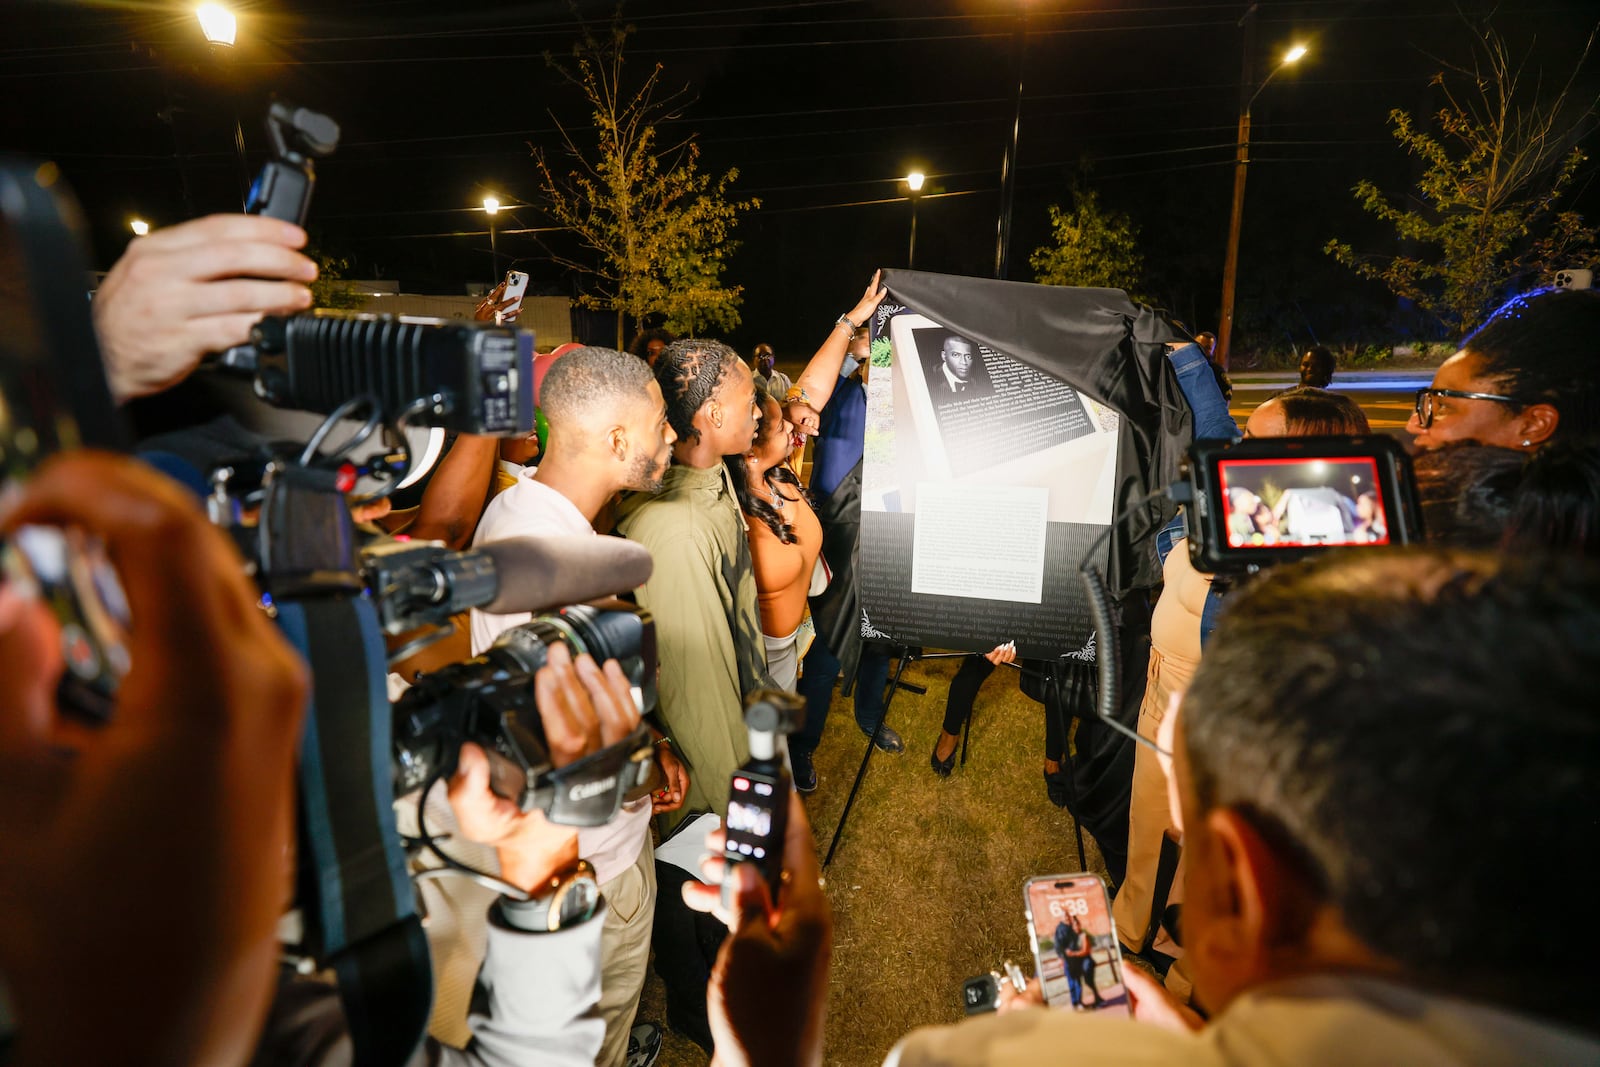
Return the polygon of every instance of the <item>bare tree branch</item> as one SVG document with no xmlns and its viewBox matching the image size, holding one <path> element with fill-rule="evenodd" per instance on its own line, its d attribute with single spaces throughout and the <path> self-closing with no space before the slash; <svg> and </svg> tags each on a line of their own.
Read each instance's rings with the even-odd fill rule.
<svg viewBox="0 0 1600 1067">
<path fill-rule="evenodd" d="M 1456 337 L 1469 331 L 1512 290 L 1572 263 L 1572 257 L 1593 253 L 1598 234 L 1573 211 L 1556 211 L 1587 157 L 1577 144 L 1593 125 L 1600 98 L 1576 104 L 1572 98 L 1577 75 L 1595 42 L 1598 23 L 1554 97 L 1543 96 L 1544 70 L 1529 70 L 1529 58 L 1514 60 L 1504 40 L 1487 24 L 1473 27 L 1475 48 L 1470 64 L 1450 65 L 1434 78 L 1445 104 L 1434 117 L 1439 133 L 1428 132 L 1404 110 L 1391 111 L 1392 132 L 1401 147 L 1425 165 L 1415 193 L 1400 208 L 1369 181 L 1359 182 L 1353 192 L 1364 208 L 1393 227 L 1399 243 L 1427 248 L 1424 254 L 1379 255 L 1357 252 L 1346 243 L 1331 239 L 1324 250 L 1361 275 L 1379 281 L 1432 316 L 1447 333 Z"/>
</svg>

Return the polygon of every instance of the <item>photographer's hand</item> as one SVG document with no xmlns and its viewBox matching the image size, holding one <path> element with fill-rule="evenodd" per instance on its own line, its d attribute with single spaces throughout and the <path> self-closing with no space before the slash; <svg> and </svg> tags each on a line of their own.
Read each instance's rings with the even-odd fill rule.
<svg viewBox="0 0 1600 1067">
<path fill-rule="evenodd" d="M 541 811 L 521 812 L 515 804 L 491 791 L 488 755 L 476 744 L 466 743 L 461 748 L 457 773 L 449 783 L 449 800 L 464 838 L 497 848 L 503 879 L 522 889 L 535 887 L 577 859 L 577 830 L 549 822 Z M 546 665 L 535 674 L 535 692 L 553 766 L 562 767 L 630 735 L 640 718 L 627 679 L 615 661 L 607 661 L 602 671 L 586 653 L 574 661 L 565 643 L 552 644 Z"/>
<path fill-rule="evenodd" d="M 306 243 L 306 232 L 291 223 L 260 216 L 237 214 L 210 216 L 157 230 L 132 242 L 100 286 L 91 308 L 112 394 L 119 403 L 166 389 L 186 377 L 205 355 L 247 342 L 251 327 L 267 313 L 300 311 L 312 305 L 308 284 L 317 277 L 317 264 L 296 250 Z"/>
<path fill-rule="evenodd" d="M 738 878 L 735 915 L 721 910 L 719 886 L 690 881 L 682 888 L 686 904 L 695 910 L 719 914 L 733 930 L 720 951 L 708 990 L 708 1013 L 716 1049 L 713 1063 L 722 1067 L 821 1063 L 832 933 L 831 912 L 820 881 L 811 827 L 797 793 L 791 795 L 784 853 L 784 884 L 776 909 L 770 900 L 765 881 L 754 865 L 741 862 L 728 871 L 718 858 L 705 865 L 712 877 L 720 866 L 725 877 Z M 721 856 L 723 835 L 720 830 L 708 835 L 707 846 L 716 858 Z"/>
<path fill-rule="evenodd" d="M 18 1036 L 11 1063 L 240 1062 L 248 1059 L 271 995 L 278 950 L 275 924 L 290 900 L 295 767 L 307 686 L 305 667 L 263 612 L 235 548 L 176 483 L 130 459 L 84 451 L 55 457 L 43 464 L 21 495 L 0 510 L 0 535 L 27 524 L 72 527 L 102 540 L 128 597 L 130 666 L 109 721 L 95 728 L 61 714 L 54 701 L 62 664 L 60 625 L 27 591 L 11 586 L 0 597 L 0 811 L 0 967 L 14 1002 Z M 93 1005 L 94 1025 L 85 1026 L 84 1005 Z"/>
</svg>

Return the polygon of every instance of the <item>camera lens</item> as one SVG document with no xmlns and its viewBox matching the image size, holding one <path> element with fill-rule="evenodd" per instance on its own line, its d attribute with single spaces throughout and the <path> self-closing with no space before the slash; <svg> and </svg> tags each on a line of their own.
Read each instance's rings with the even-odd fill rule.
<svg viewBox="0 0 1600 1067">
<path fill-rule="evenodd" d="M 615 658 L 632 685 L 642 714 L 655 708 L 657 661 L 653 621 L 648 613 L 618 600 L 569 606 L 554 613 L 541 615 L 502 634 L 491 651 L 530 675 L 546 664 L 550 645 L 564 642 L 575 656 L 588 653 L 598 665 Z"/>
</svg>

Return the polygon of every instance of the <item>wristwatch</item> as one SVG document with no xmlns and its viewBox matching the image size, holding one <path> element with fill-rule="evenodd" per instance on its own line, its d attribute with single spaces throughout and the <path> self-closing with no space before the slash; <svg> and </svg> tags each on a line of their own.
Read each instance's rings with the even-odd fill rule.
<svg viewBox="0 0 1600 1067">
<path fill-rule="evenodd" d="M 578 925 L 592 918 L 599 906 L 600 892 L 593 867 L 581 858 L 572 866 L 554 875 L 547 881 L 534 889 L 530 900 L 518 901 L 506 896 L 500 898 L 498 905 L 506 923 L 516 929 L 532 932 L 554 932 Z"/>
</svg>

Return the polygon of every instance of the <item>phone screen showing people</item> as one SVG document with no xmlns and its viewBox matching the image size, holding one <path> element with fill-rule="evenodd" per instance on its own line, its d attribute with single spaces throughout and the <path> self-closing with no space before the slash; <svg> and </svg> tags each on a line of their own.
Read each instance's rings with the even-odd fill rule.
<svg viewBox="0 0 1600 1067">
<path fill-rule="evenodd" d="M 1123 982 L 1120 949 L 1115 937 L 1105 883 L 1093 873 L 1032 878 L 1024 885 L 1028 919 L 1038 975 L 1046 1002 L 1053 1007 L 1065 1007 L 1077 1011 L 1109 1011 L 1125 1016 L 1129 1011 L 1129 999 Z"/>
</svg>

